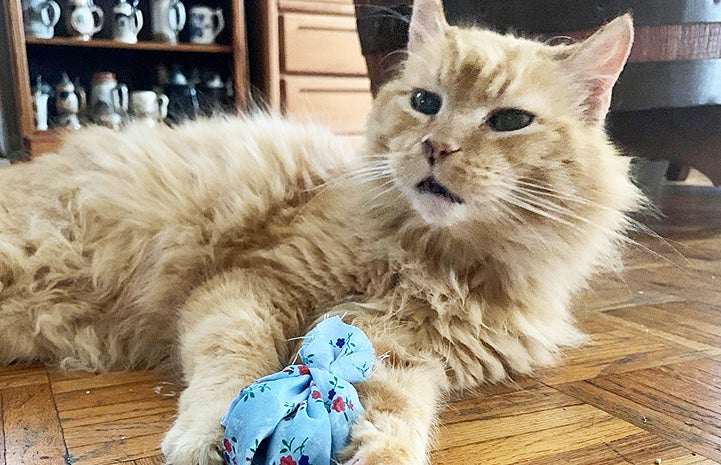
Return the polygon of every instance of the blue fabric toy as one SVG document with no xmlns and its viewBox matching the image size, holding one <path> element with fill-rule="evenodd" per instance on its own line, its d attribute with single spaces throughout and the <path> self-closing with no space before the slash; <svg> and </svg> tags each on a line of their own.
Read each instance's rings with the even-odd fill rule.
<svg viewBox="0 0 721 465">
<path fill-rule="evenodd" d="M 367 380 L 375 359 L 373 347 L 362 331 L 341 321 L 338 316 L 323 321 L 305 336 L 300 352 L 302 365 L 290 365 L 280 372 L 262 378 L 240 392 L 221 421 L 225 431 L 222 451 L 225 462 L 230 465 L 330 465 L 332 458 L 346 445 L 352 424 L 363 411 L 356 391 L 352 384 Z"/>
</svg>

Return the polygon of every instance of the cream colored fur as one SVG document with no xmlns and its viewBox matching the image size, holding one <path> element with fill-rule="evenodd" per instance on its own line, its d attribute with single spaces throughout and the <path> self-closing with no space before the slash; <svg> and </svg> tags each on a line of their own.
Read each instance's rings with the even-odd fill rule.
<svg viewBox="0 0 721 465">
<path fill-rule="evenodd" d="M 188 385 L 180 399 L 178 418 L 161 446 L 170 464 L 186 465 L 219 463 L 220 418 L 239 389 L 289 362 L 296 348 L 287 340 L 301 335 L 326 314 L 341 314 L 368 333 L 378 353 L 390 355 L 360 389 L 367 412 L 354 428 L 344 459 L 365 465 L 423 464 L 440 400 L 449 389 L 466 389 L 552 363 L 562 348 L 584 342 L 568 309 L 569 299 L 599 267 L 616 266 L 628 213 L 639 207 L 640 195 L 628 178 L 628 159 L 619 156 L 606 137 L 598 114 L 605 114 L 608 97 L 585 83 L 594 66 L 582 46 L 554 47 L 484 31 L 446 27 L 435 0 L 416 1 L 410 57 L 398 78 L 381 89 L 369 121 L 368 156 L 359 157 L 326 129 L 265 116 L 197 122 L 174 130 L 133 127 L 121 133 L 95 127 L 71 137 L 60 152 L 0 171 L 0 337 L 0 362 L 42 360 L 65 367 L 95 371 L 178 364 Z M 463 149 L 431 168 L 436 177 L 465 200 L 462 206 L 417 191 L 414 186 L 430 170 L 420 143 L 426 138 L 453 142 Z M 620 72 L 630 44 L 630 19 L 625 17 L 593 38 Z M 523 108 L 538 115 L 532 125 L 515 133 L 498 133 L 487 128 L 488 113 L 499 107 Z M 410 108 L 410 93 L 419 88 L 440 93 L 446 107 L 432 118 Z M 595 50 L 595 60 L 604 65 L 604 54 Z M 621 53 L 606 45 L 620 42 Z"/>
</svg>

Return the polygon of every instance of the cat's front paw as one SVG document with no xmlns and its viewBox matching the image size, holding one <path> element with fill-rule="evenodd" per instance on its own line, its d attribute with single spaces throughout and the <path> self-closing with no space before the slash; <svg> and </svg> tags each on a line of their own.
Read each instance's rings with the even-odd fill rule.
<svg viewBox="0 0 721 465">
<path fill-rule="evenodd" d="M 217 449 L 222 437 L 222 430 L 220 425 L 202 425 L 202 422 L 194 424 L 181 416 L 176 421 L 172 428 L 168 431 L 161 444 L 161 449 L 165 457 L 167 465 L 219 465 L 224 462 Z"/>
<path fill-rule="evenodd" d="M 353 426 L 350 444 L 339 453 L 339 462 L 345 465 L 422 465 L 428 463 L 426 451 L 427 445 L 424 441 L 416 440 L 408 431 L 398 432 L 400 434 L 387 434 L 379 430 L 368 420 L 362 418 Z"/>
</svg>

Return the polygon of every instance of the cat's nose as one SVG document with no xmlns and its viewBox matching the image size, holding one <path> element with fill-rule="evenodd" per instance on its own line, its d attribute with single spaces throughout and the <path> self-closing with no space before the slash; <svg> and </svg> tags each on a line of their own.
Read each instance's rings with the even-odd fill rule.
<svg viewBox="0 0 721 465">
<path fill-rule="evenodd" d="M 422 150 L 430 166 L 432 166 L 437 162 L 446 158 L 455 153 L 460 151 L 460 148 L 444 142 L 435 141 L 429 138 L 425 138 L 422 143 Z"/>
</svg>

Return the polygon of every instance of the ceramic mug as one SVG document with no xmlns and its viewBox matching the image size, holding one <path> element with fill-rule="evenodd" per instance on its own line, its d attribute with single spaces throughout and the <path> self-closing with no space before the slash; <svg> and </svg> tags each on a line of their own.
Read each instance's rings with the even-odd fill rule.
<svg viewBox="0 0 721 465">
<path fill-rule="evenodd" d="M 61 11 L 59 5 L 52 0 L 23 0 L 23 7 L 25 31 L 29 36 L 48 39 L 54 37 L 54 27 L 58 22 L 61 15 Z"/>
<path fill-rule="evenodd" d="M 190 42 L 197 44 L 213 44 L 218 35 L 223 29 L 225 25 L 223 15 L 222 9 L 212 9 L 206 6 L 195 6 L 190 9 Z"/>
<path fill-rule="evenodd" d="M 131 110 L 133 115 L 136 119 L 152 127 L 164 119 L 167 115 L 169 99 L 166 95 L 157 93 L 153 91 L 135 91 L 131 93 Z"/>
<path fill-rule="evenodd" d="M 86 41 L 90 39 L 93 35 L 101 30 L 103 26 L 104 15 L 102 9 L 95 5 L 92 0 L 71 0 L 69 3 L 71 11 L 67 19 L 68 29 L 75 38 Z"/>
</svg>

